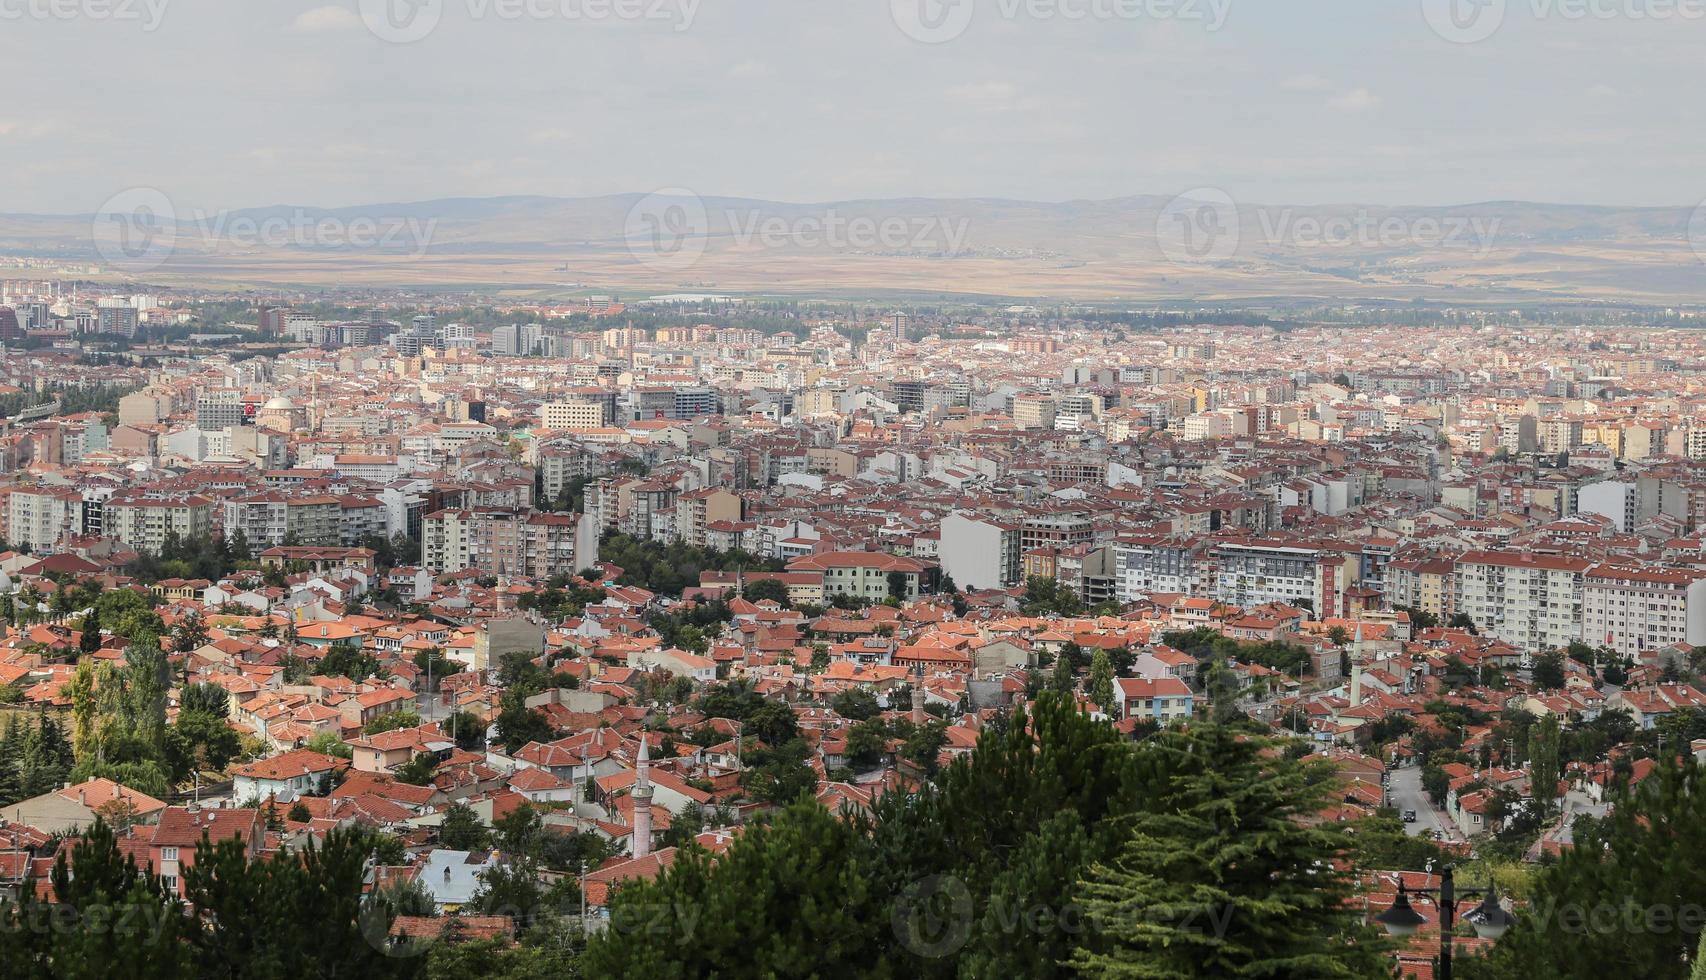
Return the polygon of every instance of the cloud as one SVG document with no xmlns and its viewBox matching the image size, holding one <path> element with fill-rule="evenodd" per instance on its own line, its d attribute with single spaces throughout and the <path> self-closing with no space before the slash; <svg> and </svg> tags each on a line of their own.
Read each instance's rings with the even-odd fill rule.
<svg viewBox="0 0 1706 980">
<path fill-rule="evenodd" d="M 727 77 L 734 79 L 758 79 L 769 78 L 775 74 L 774 69 L 768 65 L 758 61 L 749 59 L 736 64 L 727 70 Z"/>
<path fill-rule="evenodd" d="M 1300 74 L 1285 79 L 1282 83 L 1282 87 L 1295 91 L 1313 92 L 1326 90 L 1331 84 L 1328 80 L 1320 76 L 1312 74 Z"/>
<path fill-rule="evenodd" d="M 353 12 L 343 7 L 328 5 L 310 9 L 300 14 L 293 22 L 290 29 L 299 32 L 321 32 L 359 29 L 363 26 L 361 19 Z"/>
<path fill-rule="evenodd" d="M 977 83 L 965 83 L 951 87 L 947 94 L 952 100 L 964 102 L 986 102 L 1005 101 L 1017 93 L 1017 87 L 1010 83 L 995 81 Z"/>
<path fill-rule="evenodd" d="M 1370 110 L 1379 105 L 1380 101 L 1379 97 L 1365 88 L 1357 88 L 1342 95 L 1328 100 L 1328 106 L 1339 111 L 1352 112 L 1358 112 Z"/>
</svg>

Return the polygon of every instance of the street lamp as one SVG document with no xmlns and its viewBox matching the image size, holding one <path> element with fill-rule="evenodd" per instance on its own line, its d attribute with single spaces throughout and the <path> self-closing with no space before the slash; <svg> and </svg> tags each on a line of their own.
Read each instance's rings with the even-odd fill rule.
<svg viewBox="0 0 1706 980">
<path fill-rule="evenodd" d="M 1414 935 L 1426 919 L 1411 906 L 1409 893 L 1437 895 L 1441 914 L 1439 973 L 1440 980 L 1452 980 L 1453 931 L 1455 927 L 1457 891 L 1454 884 L 1453 869 L 1448 865 L 1443 869 L 1439 888 L 1407 888 L 1400 879 L 1397 897 L 1389 909 L 1375 917 L 1391 936 L 1406 937 Z M 1515 916 L 1504 910 L 1499 901 L 1496 886 L 1490 879 L 1486 889 L 1463 889 L 1463 897 L 1483 897 L 1481 904 L 1464 916 L 1480 938 L 1498 940 L 1515 921 Z"/>
</svg>

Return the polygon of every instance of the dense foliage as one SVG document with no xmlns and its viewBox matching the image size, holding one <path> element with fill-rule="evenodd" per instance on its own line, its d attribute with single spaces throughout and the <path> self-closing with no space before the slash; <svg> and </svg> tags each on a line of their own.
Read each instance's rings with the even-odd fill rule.
<svg viewBox="0 0 1706 980">
<path fill-rule="evenodd" d="M 615 896 L 611 929 L 591 940 L 582 969 L 596 976 L 818 975 L 892 977 L 1064 976 L 1122 962 L 1156 976 L 1225 976 L 1227 968 L 1275 976 L 1304 975 L 1316 966 L 1342 976 L 1377 963 L 1379 946 L 1344 903 L 1347 887 L 1325 864 L 1345 842 L 1336 831 L 1305 827 L 1289 818 L 1320 803 L 1321 772 L 1220 729 L 1163 735 L 1136 746 L 1052 694 L 1044 693 L 1032 718 L 1019 715 L 986 730 L 972 756 L 957 760 L 919 793 L 880 796 L 868 813 L 831 814 L 807 798 L 789 804 L 770 825 L 752 829 L 716 860 L 689 847 L 657 881 L 626 885 Z M 1216 945 L 1218 956 L 1191 963 L 1159 943 L 1144 945 L 1124 928 L 1123 910 L 1095 904 L 1128 868 L 1138 847 L 1181 854 L 1168 888 L 1226 873 L 1220 900 L 1237 913 Z M 1159 892 L 1141 914 L 1184 930 L 1187 910 Z M 741 699 L 720 693 L 735 711 Z"/>
<path fill-rule="evenodd" d="M 599 554 L 602 560 L 624 570 L 616 584 L 627 586 L 637 586 L 662 595 L 679 596 L 684 589 L 698 587 L 701 570 L 733 571 L 739 569 L 755 571 L 781 571 L 783 566 L 779 560 L 763 559 L 738 551 L 724 553 L 680 542 L 665 544 L 620 533 L 610 533 L 601 540 Z"/>
</svg>

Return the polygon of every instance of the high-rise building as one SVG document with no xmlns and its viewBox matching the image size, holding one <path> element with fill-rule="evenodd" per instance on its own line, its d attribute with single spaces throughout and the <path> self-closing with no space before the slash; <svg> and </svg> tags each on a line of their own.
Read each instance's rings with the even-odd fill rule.
<svg viewBox="0 0 1706 980">
<path fill-rule="evenodd" d="M 196 424 L 198 429 L 205 432 L 222 431 L 232 426 L 241 425 L 244 421 L 244 411 L 240 391 L 236 389 L 209 389 L 199 393 L 196 404 Z"/>
<path fill-rule="evenodd" d="M 97 308 L 96 332 L 131 338 L 137 334 L 138 316 L 137 310 L 128 305 L 103 305 Z"/>
</svg>

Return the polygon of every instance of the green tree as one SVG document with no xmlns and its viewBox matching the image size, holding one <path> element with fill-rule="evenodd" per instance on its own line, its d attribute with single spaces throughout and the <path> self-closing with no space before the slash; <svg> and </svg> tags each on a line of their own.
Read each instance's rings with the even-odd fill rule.
<svg viewBox="0 0 1706 980">
<path fill-rule="evenodd" d="M 409 708 L 385 713 L 374 717 L 364 728 L 365 734 L 372 735 L 405 728 L 415 728 L 421 724 L 421 718 L 415 710 Z"/>
<path fill-rule="evenodd" d="M 1706 852 L 1706 792 L 1702 792 L 1702 768 L 1686 755 L 1678 765 L 1661 766 L 1635 787 L 1602 820 L 1578 815 L 1572 827 L 1574 845 L 1534 876 L 1528 909 L 1488 955 L 1489 977 L 1572 976 L 1623 976 L 1676 980 L 1689 976 L 1688 958 L 1701 943 L 1701 918 L 1680 911 L 1706 892 L 1706 864 L 1689 857 Z M 1600 923 L 1610 916 L 1614 927 L 1595 926 L 1596 914 Z"/>
<path fill-rule="evenodd" d="M 766 701 L 763 706 L 750 714 L 745 723 L 745 733 L 755 736 L 772 746 L 781 745 L 797 737 L 799 729 L 795 712 L 787 705 L 778 701 Z"/>
<path fill-rule="evenodd" d="M 873 718 L 850 727 L 845 742 L 845 756 L 850 764 L 863 769 L 868 769 L 880 763 L 885 754 L 889 737 L 888 726 L 879 718 Z"/>
<path fill-rule="evenodd" d="M 556 737 L 556 733 L 544 715 L 525 705 L 524 698 L 518 689 L 505 690 L 500 700 L 500 711 L 495 721 L 497 739 L 507 752 L 512 754 L 531 742 L 546 742 Z"/>
<path fill-rule="evenodd" d="M 486 722 L 474 713 L 466 711 L 456 711 L 448 718 L 440 722 L 441 727 L 452 735 L 458 747 L 466 751 L 477 751 L 485 749 L 487 726 Z"/>
<path fill-rule="evenodd" d="M 1063 651 L 1056 659 L 1050 678 L 1050 686 L 1056 693 L 1067 696 L 1072 694 L 1076 686 L 1076 678 L 1071 659 Z"/>
<path fill-rule="evenodd" d="M 1557 715 L 1549 713 L 1533 726 L 1529 740 L 1531 756 L 1530 774 L 1531 796 L 1547 813 L 1553 809 L 1557 798 L 1555 787 L 1561 777 L 1560 758 L 1560 744 L 1561 736 Z"/>
<path fill-rule="evenodd" d="M 1049 615 L 1070 616 L 1078 615 L 1082 609 L 1081 599 L 1071 590 L 1054 579 L 1034 576 L 1027 580 L 1026 592 L 1021 604 L 1021 611 L 1028 616 L 1045 616 Z"/>
<path fill-rule="evenodd" d="M 489 831 L 472 808 L 462 803 L 455 803 L 446 809 L 440 828 L 440 843 L 447 848 L 463 851 L 481 849 L 488 846 L 490 838 Z"/>
<path fill-rule="evenodd" d="M 194 683 L 183 688 L 179 700 L 180 712 L 199 712 L 223 718 L 229 715 L 229 693 L 217 684 L 201 683 Z"/>
<path fill-rule="evenodd" d="M 748 767 L 740 774 L 741 785 L 753 799 L 775 805 L 786 805 L 802 795 L 814 792 L 817 785 L 817 774 L 805 763 L 811 751 L 804 740 L 797 738 L 773 747 L 767 746 L 747 754 Z"/>
<path fill-rule="evenodd" d="M 1092 657 L 1087 692 L 1094 703 L 1101 707 L 1104 712 L 1113 712 L 1116 699 L 1114 687 L 1114 669 L 1107 652 L 1098 648 Z"/>
<path fill-rule="evenodd" d="M 853 827 L 809 800 L 789 805 L 771 825 L 751 827 L 715 864 L 697 847 L 680 852 L 670 869 L 653 882 L 635 881 L 617 891 L 610 908 L 612 927 L 592 936 L 581 965 L 588 975 L 611 977 L 808 976 L 823 975 L 830 965 L 875 965 L 882 957 L 883 898 L 846 858 L 859 846 Z M 648 942 L 632 942 L 622 938 L 627 930 L 647 928 Z M 656 915 L 660 908 L 695 909 L 694 923 L 685 915 Z M 718 923 L 715 929 L 702 928 L 702 923 Z"/>
<path fill-rule="evenodd" d="M 1072 965 L 1088 977 L 1219 977 L 1252 976 L 1367 977 L 1387 972 L 1385 948 L 1361 921 L 1350 878 L 1335 869 L 1334 860 L 1351 842 L 1342 826 L 1305 822 L 1326 805 L 1332 781 L 1320 767 L 1264 752 L 1265 744 L 1219 727 L 1184 735 L 1162 733 L 1155 750 L 1179 753 L 1186 770 L 1133 819 L 1131 835 L 1113 860 L 1092 866 L 1083 883 L 1083 905 L 1093 929 L 1088 941 L 1071 956 Z"/>
<path fill-rule="evenodd" d="M 1422 787 L 1436 806 L 1444 806 L 1450 787 L 1450 776 L 1445 771 L 1433 766 L 1429 766 L 1423 769 L 1420 780 Z"/>
<path fill-rule="evenodd" d="M 431 785 L 437 764 L 437 758 L 427 753 L 417 753 L 408 761 L 395 769 L 395 775 L 398 782 L 419 786 Z"/>
<path fill-rule="evenodd" d="M 1555 690 L 1565 687 L 1566 678 L 1563 652 L 1555 651 L 1547 651 L 1536 657 L 1532 671 L 1532 676 L 1534 684 L 1543 690 Z"/>
<path fill-rule="evenodd" d="M 762 579 L 748 583 L 742 591 L 743 598 L 753 602 L 771 600 L 788 609 L 791 605 L 786 585 L 778 579 Z"/>
<path fill-rule="evenodd" d="M 199 612 L 190 612 L 178 620 L 172 628 L 173 649 L 179 652 L 188 652 L 199 648 L 209 642 L 209 633 L 204 619 Z"/>
<path fill-rule="evenodd" d="M 876 696 L 869 691 L 862 688 L 851 688 L 833 695 L 830 701 L 831 708 L 838 714 L 847 719 L 857 722 L 873 717 L 881 712 Z"/>
<path fill-rule="evenodd" d="M 101 646 L 101 624 L 99 608 L 92 608 L 83 618 L 80 627 L 79 649 L 81 653 L 88 654 L 98 651 Z"/>
</svg>

